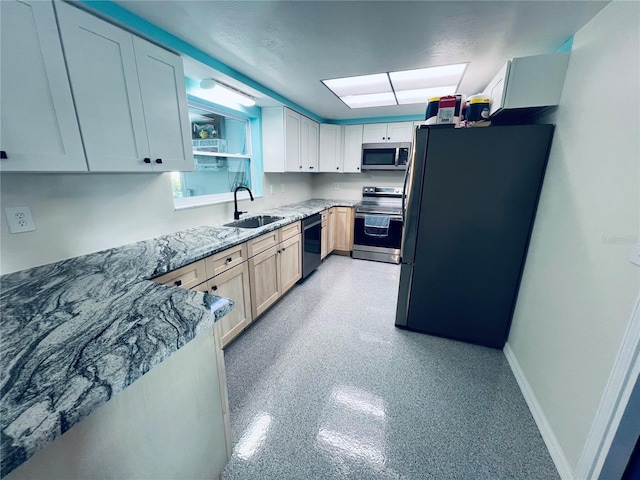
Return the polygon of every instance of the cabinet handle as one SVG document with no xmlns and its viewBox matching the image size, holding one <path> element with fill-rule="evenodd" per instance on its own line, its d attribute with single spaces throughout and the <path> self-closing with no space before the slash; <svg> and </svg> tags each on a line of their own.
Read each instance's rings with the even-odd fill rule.
<svg viewBox="0 0 640 480">
<path fill-rule="evenodd" d="M 148 158 L 144 158 L 144 163 L 149 164 L 151 163 L 151 159 L 147 157 Z"/>
<path fill-rule="evenodd" d="M 390 140 L 390 137 L 387 137 L 387 140 Z"/>
<path fill-rule="evenodd" d="M 0 159 L 8 159 L 8 157 L 6 151 L 0 151 Z"/>
<path fill-rule="evenodd" d="M 174 283 L 175 286 L 181 286 L 182 284 L 182 280 L 176 280 Z"/>
<path fill-rule="evenodd" d="M 213 291 L 217 291 L 218 287 L 215 285 L 210 289 Z"/>
<path fill-rule="evenodd" d="M 226 263 L 231 263 L 232 261 L 232 257 L 230 257 L 226 259 Z"/>
<path fill-rule="evenodd" d="M 302 169 L 302 165 L 300 165 L 299 168 Z"/>
<path fill-rule="evenodd" d="M 357 170 L 361 169 L 359 168 L 361 167 L 356 167 Z"/>
<path fill-rule="evenodd" d="M 339 170 L 339 167 L 336 167 L 336 170 Z"/>
<path fill-rule="evenodd" d="M 311 166 L 308 168 L 312 169 L 315 167 Z"/>
<path fill-rule="evenodd" d="M 158 164 L 162 164 L 163 163 L 161 158 L 158 158 L 154 161 Z"/>
<path fill-rule="evenodd" d="M 284 252 L 285 251 L 285 247 L 283 247 L 281 251 Z"/>
</svg>

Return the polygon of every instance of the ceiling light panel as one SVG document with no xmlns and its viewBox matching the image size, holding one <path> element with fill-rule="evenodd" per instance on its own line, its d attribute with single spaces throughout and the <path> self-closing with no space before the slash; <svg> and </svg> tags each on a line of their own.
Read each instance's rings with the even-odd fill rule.
<svg viewBox="0 0 640 480">
<path fill-rule="evenodd" d="M 339 97 L 357 95 L 375 94 L 382 93 L 392 92 L 387 73 L 376 74 L 352 77 L 348 77 L 336 79 L 323 80 L 323 83 Z"/>
<path fill-rule="evenodd" d="M 430 97 L 438 96 L 451 95 L 455 93 L 457 89 L 457 85 L 451 85 L 447 86 L 408 90 L 396 90 L 395 94 L 397 98 L 398 104 L 402 105 L 406 104 L 427 103 Z"/>
<path fill-rule="evenodd" d="M 458 64 L 412 70 L 391 72 L 389 74 L 392 83 L 395 90 L 412 90 L 439 86 L 458 85 L 468 64 Z"/>
<path fill-rule="evenodd" d="M 340 97 L 345 104 L 351 108 L 359 108 L 383 106 L 397 105 L 396 99 L 393 92 L 388 92 L 384 93 L 379 93 L 363 95 L 349 95 Z"/>
</svg>

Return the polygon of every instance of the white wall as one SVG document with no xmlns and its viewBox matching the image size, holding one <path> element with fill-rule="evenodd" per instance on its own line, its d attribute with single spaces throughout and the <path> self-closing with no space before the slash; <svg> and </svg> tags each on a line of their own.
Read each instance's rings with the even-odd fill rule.
<svg viewBox="0 0 640 480">
<path fill-rule="evenodd" d="M 615 1 L 606 7 L 575 35 L 572 52 L 560 105 L 556 117 L 557 126 L 508 344 L 514 353 L 572 471 L 576 468 L 633 308 L 640 284 L 640 268 L 629 262 L 633 241 L 638 242 L 639 223 L 640 92 L 640 3 Z"/>
<path fill-rule="evenodd" d="M 404 172 L 396 172 L 380 171 L 378 172 L 357 173 L 351 174 L 342 174 L 324 173 L 318 174 L 313 177 L 313 197 L 344 200 L 358 200 L 362 198 L 362 186 L 380 186 L 403 187 Z M 334 183 L 338 183 L 338 190 L 334 189 Z"/>
<path fill-rule="evenodd" d="M 0 222 L 0 272 L 4 274 L 154 237 L 201 225 L 217 223 L 233 218 L 233 202 L 178 211 L 174 210 L 169 174 L 1 174 L 0 179 L 0 203 L 1 207 L 27 206 L 31 208 L 37 231 L 10 235 L 4 210 Z M 255 213 L 269 208 L 312 198 L 312 174 L 266 174 L 263 183 L 264 197 L 251 202 L 245 201 L 239 202 L 239 209 Z M 274 193 L 269 192 L 273 183 Z"/>
</svg>

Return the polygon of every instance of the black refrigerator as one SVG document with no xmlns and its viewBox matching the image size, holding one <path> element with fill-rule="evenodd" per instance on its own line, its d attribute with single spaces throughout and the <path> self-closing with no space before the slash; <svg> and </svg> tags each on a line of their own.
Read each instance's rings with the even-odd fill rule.
<svg viewBox="0 0 640 480">
<path fill-rule="evenodd" d="M 506 342 L 513 313 L 548 157 L 554 126 L 541 124 L 485 127 L 456 129 L 439 126 L 424 126 L 416 129 L 413 157 L 406 173 L 401 269 L 396 319 L 396 326 L 420 332 L 500 349 Z"/>
</svg>

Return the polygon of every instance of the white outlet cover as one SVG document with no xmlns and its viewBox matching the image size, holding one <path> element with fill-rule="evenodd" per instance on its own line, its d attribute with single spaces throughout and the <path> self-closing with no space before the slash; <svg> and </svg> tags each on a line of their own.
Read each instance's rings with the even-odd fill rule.
<svg viewBox="0 0 640 480">
<path fill-rule="evenodd" d="M 22 207 L 7 207 L 4 209 L 6 215 L 10 233 L 14 234 L 32 231 L 36 230 L 30 209 L 27 205 Z"/>
</svg>

